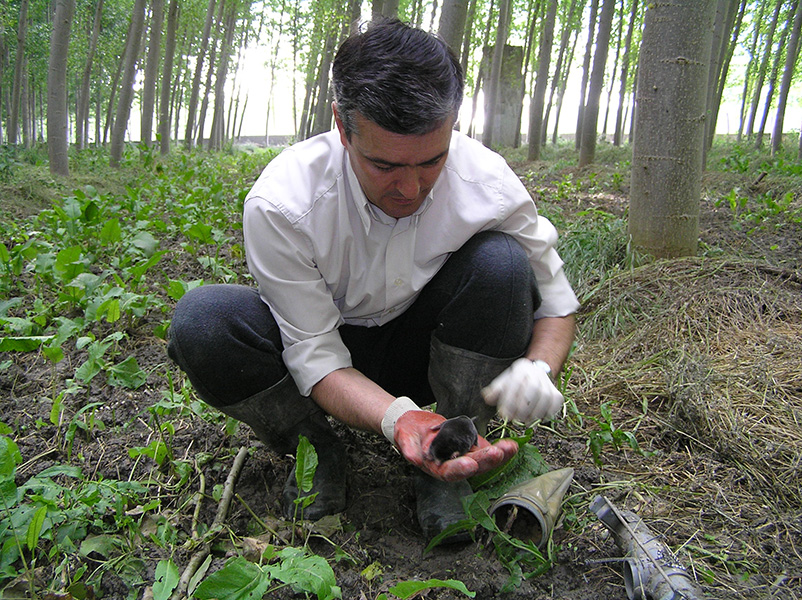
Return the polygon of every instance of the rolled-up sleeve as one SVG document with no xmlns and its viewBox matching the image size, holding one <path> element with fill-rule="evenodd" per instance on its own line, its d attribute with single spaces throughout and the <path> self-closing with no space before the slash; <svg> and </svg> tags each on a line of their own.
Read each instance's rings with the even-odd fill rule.
<svg viewBox="0 0 802 600">
<path fill-rule="evenodd" d="M 313 386 L 332 371 L 352 366 L 350 354 L 340 337 L 338 329 L 343 319 L 321 274 L 316 266 L 310 242 L 302 232 L 298 231 L 282 212 L 281 207 L 261 197 L 251 196 L 245 202 L 243 217 L 243 230 L 246 248 L 246 259 L 251 273 L 258 283 L 260 296 L 270 309 L 280 329 L 284 348 L 282 357 L 301 394 L 308 396 Z"/>
</svg>

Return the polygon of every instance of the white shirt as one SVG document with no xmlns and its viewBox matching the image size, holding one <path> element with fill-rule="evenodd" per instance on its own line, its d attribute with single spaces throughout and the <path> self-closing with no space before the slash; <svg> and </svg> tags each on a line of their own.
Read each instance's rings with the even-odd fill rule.
<svg viewBox="0 0 802 600">
<path fill-rule="evenodd" d="M 267 165 L 245 200 L 243 222 L 246 257 L 251 272 L 280 329 L 284 346 L 283 360 L 303 395 L 308 395 L 315 384 L 332 371 L 352 366 L 350 354 L 338 335 L 338 327 L 343 323 L 365 326 L 383 325 L 404 312 L 454 251 L 479 231 L 497 230 L 509 233 L 526 249 L 543 299 L 534 318 L 566 316 L 580 307 L 563 271 L 563 263 L 554 248 L 558 233 L 547 219 L 538 215 L 532 198 L 503 158 L 467 136 L 454 131 L 445 165 L 428 198 L 412 216 L 393 219 L 368 202 L 355 176 L 336 129 L 289 147 Z"/>
</svg>

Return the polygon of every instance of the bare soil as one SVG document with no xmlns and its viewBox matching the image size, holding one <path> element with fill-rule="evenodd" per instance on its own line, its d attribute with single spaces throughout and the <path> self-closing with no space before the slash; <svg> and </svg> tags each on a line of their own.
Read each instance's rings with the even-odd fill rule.
<svg viewBox="0 0 802 600">
<path fill-rule="evenodd" d="M 472 543 L 437 547 L 429 553 L 416 521 L 410 467 L 379 437 L 337 426 L 348 448 L 350 462 L 348 507 L 336 522 L 303 528 L 312 551 L 331 559 L 344 599 L 372 599 L 400 581 L 437 578 L 461 580 L 478 598 L 599 600 L 626 598 L 619 549 L 586 505 L 601 492 L 621 508 L 636 511 L 677 554 L 709 598 L 802 598 L 802 530 L 799 449 L 787 448 L 784 463 L 749 461 L 738 442 L 760 445 L 763 456 L 799 436 L 802 413 L 798 332 L 802 329 L 802 306 L 792 298 L 802 296 L 799 259 L 802 254 L 802 231 L 798 225 L 779 224 L 749 233 L 733 228 L 729 209 L 703 202 L 701 241 L 729 260 L 680 261 L 653 273 L 668 278 L 666 290 L 655 290 L 647 279 L 621 277 L 589 299 L 580 316 L 579 347 L 572 358 L 568 392 L 575 410 L 551 428 L 537 428 L 532 441 L 552 468 L 574 467 L 574 481 L 565 498 L 564 516 L 553 533 L 553 564 L 547 572 L 502 593 L 509 576 L 485 536 Z M 280 491 L 294 461 L 266 450 L 243 425 L 229 436 L 224 420 L 213 414 L 173 417 L 175 433 L 170 442 L 176 457 L 197 461 L 198 466 L 185 487 L 171 493 L 169 474 L 161 473 L 150 459 L 129 459 L 128 449 L 149 444 L 156 434 L 149 409 L 171 385 L 180 388 L 184 377 L 167 359 L 164 342 L 151 333 L 161 316 L 153 315 L 129 332 L 129 349 L 149 375 L 146 385 L 135 391 L 109 387 L 96 377 L 88 392 L 67 398 L 66 414 L 74 414 L 87 403 L 102 402 L 96 415 L 106 427 L 78 433 L 69 459 L 63 443 L 63 431 L 48 422 L 52 394 L 84 359 L 77 349 L 55 367 L 35 353 L 0 356 L 13 365 L 0 373 L 0 419 L 12 426 L 25 462 L 18 470 L 19 483 L 52 464 L 75 464 L 94 477 L 163 481 L 161 512 L 180 533 L 173 558 L 182 570 L 192 554 L 182 543 L 199 523 L 212 524 L 217 508 L 210 491 L 224 483 L 237 450 L 244 445 L 252 449 L 236 484 L 236 495 L 225 524 L 230 535 L 220 536 L 213 549 L 212 571 L 249 544 L 290 542 L 293 527 L 280 519 Z M 666 337 L 665 330 L 646 327 L 650 312 L 644 310 L 641 322 L 610 339 L 585 333 L 606 303 L 616 301 L 668 303 L 671 276 L 697 288 L 681 295 L 689 300 L 706 289 L 726 264 L 731 290 L 762 285 L 783 305 L 781 313 L 765 309 L 760 342 L 742 350 L 744 363 L 711 366 L 722 352 L 716 344 L 699 345 L 692 329 L 720 316 L 713 313 L 688 321 L 686 332 Z M 742 424 L 714 440 L 710 401 L 741 385 L 757 387 L 742 374 L 761 368 L 764 394 L 797 398 L 788 413 L 791 421 L 756 440 L 749 438 L 747 409 Z M 557 198 L 556 189 L 566 170 L 538 178 L 534 191 L 569 214 L 592 207 L 622 216 L 627 206 L 626 182 L 600 191 L 577 191 L 567 198 Z M 170 557 L 170 550 L 143 533 L 137 551 L 146 566 L 141 587 L 133 588 L 109 568 L 95 594 L 104 598 L 145 597 L 159 559 Z M 601 467 L 588 449 L 589 432 L 600 430 L 602 402 L 611 402 L 614 421 L 635 432 L 643 454 L 626 447 L 604 446 Z M 659 354 L 643 350 L 668 344 L 689 359 L 672 363 L 686 378 L 673 377 L 665 364 L 658 375 L 637 361 Z M 431 589 L 416 597 L 441 600 L 466 597 L 455 590 Z M 176 251 L 169 266 L 175 278 L 195 269 Z M 733 185 L 711 174 L 705 184 L 711 194 Z M 206 495 L 194 521 L 192 497 L 200 488 L 203 474 Z M 271 597 L 298 598 L 286 587 Z M 779 363 L 795 360 L 797 369 L 780 370 Z M 515 165 L 521 174 L 544 165 Z M 694 396 L 693 382 L 709 385 Z M 690 264 L 696 276 L 682 280 Z M 710 380 L 714 367 L 720 379 Z M 578 179 L 588 172 L 572 171 Z M 784 473 L 778 465 L 792 464 Z"/>
</svg>

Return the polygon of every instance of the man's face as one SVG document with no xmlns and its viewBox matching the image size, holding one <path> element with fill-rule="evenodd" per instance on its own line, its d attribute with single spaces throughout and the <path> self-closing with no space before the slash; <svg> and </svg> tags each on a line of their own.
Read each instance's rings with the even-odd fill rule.
<svg viewBox="0 0 802 600">
<path fill-rule="evenodd" d="M 389 132 L 360 115 L 356 115 L 356 131 L 352 132 L 351 139 L 347 140 L 341 119 L 335 112 L 336 120 L 342 142 L 349 155 L 352 167 L 367 199 L 390 217 L 401 218 L 412 215 L 422 204 L 434 185 L 443 168 L 448 152 L 453 123 L 450 119 L 432 132 L 422 135 L 405 135 Z"/>
</svg>

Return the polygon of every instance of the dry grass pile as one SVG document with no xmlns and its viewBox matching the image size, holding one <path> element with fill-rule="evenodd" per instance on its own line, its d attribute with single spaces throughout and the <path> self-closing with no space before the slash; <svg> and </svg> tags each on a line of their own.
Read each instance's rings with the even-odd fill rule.
<svg viewBox="0 0 802 600">
<path fill-rule="evenodd" d="M 601 403 L 613 405 L 613 422 L 634 432 L 642 448 L 659 452 L 647 457 L 627 456 L 623 465 L 613 456 L 605 466 L 639 488 L 622 500 L 660 523 L 658 529 L 683 550 L 697 573 L 718 591 L 750 589 L 764 597 L 802 598 L 802 279 L 799 272 L 782 270 L 750 261 L 698 258 L 658 262 L 614 275 L 586 296 L 580 323 L 580 347 L 573 360 L 576 368 L 571 380 L 571 393 L 583 414 L 597 414 Z"/>
</svg>

